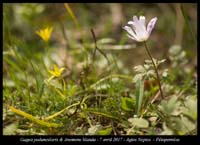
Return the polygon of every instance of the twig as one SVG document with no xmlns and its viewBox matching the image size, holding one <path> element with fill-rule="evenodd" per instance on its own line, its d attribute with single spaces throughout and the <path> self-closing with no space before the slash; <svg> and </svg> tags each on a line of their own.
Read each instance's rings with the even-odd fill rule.
<svg viewBox="0 0 200 145">
<path fill-rule="evenodd" d="M 151 104 L 159 97 L 160 93 L 160 91 L 157 92 L 157 93 L 151 101 Z"/>
<path fill-rule="evenodd" d="M 94 62 L 96 51 L 97 50 L 105 57 L 108 63 L 109 66 L 110 64 L 109 59 L 108 58 L 104 52 L 100 49 L 97 47 L 97 43 L 95 34 L 93 29 L 92 28 L 90 29 L 94 40 L 95 45 L 95 49 L 93 53 L 93 57 L 92 58 Z"/>
</svg>

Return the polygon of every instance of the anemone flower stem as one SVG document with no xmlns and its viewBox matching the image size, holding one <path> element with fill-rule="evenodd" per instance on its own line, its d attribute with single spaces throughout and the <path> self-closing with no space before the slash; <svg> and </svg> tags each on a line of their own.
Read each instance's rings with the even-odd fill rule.
<svg viewBox="0 0 200 145">
<path fill-rule="evenodd" d="M 162 99 L 164 99 L 163 93 L 162 90 L 159 76 L 157 68 L 154 62 L 149 50 L 147 46 L 146 41 L 144 42 L 146 50 L 151 60 L 154 67 L 157 78 L 158 83 L 160 92 Z"/>
</svg>

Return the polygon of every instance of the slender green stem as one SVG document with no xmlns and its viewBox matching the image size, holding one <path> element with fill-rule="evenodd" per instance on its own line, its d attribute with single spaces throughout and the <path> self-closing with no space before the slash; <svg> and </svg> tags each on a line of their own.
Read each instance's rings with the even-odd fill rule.
<svg viewBox="0 0 200 145">
<path fill-rule="evenodd" d="M 148 48 L 146 42 L 144 42 L 146 50 L 151 60 L 154 67 L 157 78 L 158 83 L 160 92 L 161 94 L 162 99 L 164 99 L 164 98 L 162 90 L 159 76 L 157 68 L 150 53 Z"/>
</svg>

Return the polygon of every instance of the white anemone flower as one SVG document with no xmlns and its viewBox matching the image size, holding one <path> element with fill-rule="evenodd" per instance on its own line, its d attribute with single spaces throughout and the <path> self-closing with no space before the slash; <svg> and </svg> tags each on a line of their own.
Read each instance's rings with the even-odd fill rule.
<svg viewBox="0 0 200 145">
<path fill-rule="evenodd" d="M 146 41 L 149 37 L 152 31 L 157 20 L 157 17 L 152 18 L 148 24 L 146 29 L 145 17 L 144 16 L 140 16 L 138 20 L 137 16 L 133 16 L 133 21 L 128 21 L 128 24 L 132 26 L 133 27 L 127 26 L 123 27 L 123 29 L 124 29 L 128 32 L 127 36 L 132 39 L 136 41 L 141 42 Z"/>
</svg>

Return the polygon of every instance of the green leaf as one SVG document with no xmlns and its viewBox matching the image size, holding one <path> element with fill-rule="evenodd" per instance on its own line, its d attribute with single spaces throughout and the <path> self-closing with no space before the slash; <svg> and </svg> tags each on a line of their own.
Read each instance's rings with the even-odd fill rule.
<svg viewBox="0 0 200 145">
<path fill-rule="evenodd" d="M 106 90 L 110 88 L 110 85 L 106 83 L 102 84 L 97 85 L 95 89 L 98 91 L 102 90 Z"/>
<path fill-rule="evenodd" d="M 11 61 L 9 58 L 5 57 L 3 57 L 3 61 L 4 61 L 10 65 L 10 67 L 11 67 L 17 72 L 19 72 L 23 74 L 23 72 L 20 67 L 19 68 L 17 64 L 14 63 L 16 62 Z"/>
<path fill-rule="evenodd" d="M 121 118 L 120 117 L 110 113 L 103 111 L 99 109 L 93 108 L 89 108 L 85 109 L 85 111 L 91 113 L 102 116 L 113 119 L 120 121 L 121 121 Z"/>
<path fill-rule="evenodd" d="M 18 127 L 18 124 L 16 123 L 11 123 L 13 124 L 8 125 L 4 128 L 3 129 L 3 135 L 14 135 L 17 133 L 15 133 Z"/>
<path fill-rule="evenodd" d="M 39 75 L 35 77 L 37 88 L 39 99 L 43 94 L 44 90 L 44 86 L 45 86 L 43 79 L 44 80 L 42 76 L 40 75 Z"/>
<path fill-rule="evenodd" d="M 112 131 L 112 130 L 111 126 L 110 128 L 106 128 L 106 129 L 99 130 L 97 134 L 100 135 L 110 135 Z"/>
<path fill-rule="evenodd" d="M 76 92 L 78 87 L 75 85 L 68 85 L 68 88 L 66 92 L 67 94 L 67 96 L 72 97 L 74 96 Z"/>
<path fill-rule="evenodd" d="M 138 65 L 134 67 L 134 71 L 140 73 L 144 73 L 146 71 L 144 67 L 142 65 Z"/>
<path fill-rule="evenodd" d="M 164 132 L 163 130 L 160 135 L 173 135 L 174 134 L 173 131 L 174 130 L 172 130 L 166 126 L 166 122 L 163 123 L 163 128 Z"/>
<path fill-rule="evenodd" d="M 151 76 L 155 76 L 156 75 L 154 70 L 149 70 L 146 72 L 146 76 L 150 77 Z"/>
<path fill-rule="evenodd" d="M 45 83 L 44 85 L 44 79 L 41 73 L 37 67 L 36 69 L 31 61 L 28 63 L 30 63 L 32 68 L 35 73 L 36 74 L 37 74 L 35 77 L 36 84 L 37 88 L 38 96 L 39 98 L 43 95 Z"/>
<path fill-rule="evenodd" d="M 144 91 L 144 85 L 143 80 L 138 80 L 136 84 L 136 107 L 137 115 L 140 115 L 140 112 L 142 104 L 143 97 L 144 93 L 143 95 Z"/>
<path fill-rule="evenodd" d="M 55 127 L 55 128 L 63 126 L 62 124 L 52 123 L 48 122 L 38 119 L 30 114 L 27 113 L 23 111 L 17 109 L 11 106 L 8 106 L 11 111 L 28 119 L 34 122 L 35 123 L 36 123 L 43 126 L 50 127 Z"/>
<path fill-rule="evenodd" d="M 142 118 L 129 118 L 128 120 L 131 124 L 133 126 L 140 128 L 148 128 L 149 127 L 149 123 L 146 119 Z"/>
<path fill-rule="evenodd" d="M 158 60 L 153 58 L 153 60 L 157 67 L 162 63 L 166 61 L 166 59 Z M 146 65 L 144 65 L 146 69 L 150 69 L 148 68 L 153 65 L 151 60 L 145 60 Z"/>
<path fill-rule="evenodd" d="M 172 130 L 176 132 L 176 134 L 180 135 L 184 135 L 189 132 L 193 131 L 197 126 L 196 127 L 196 123 L 192 122 L 191 120 L 184 116 L 179 116 L 181 117 L 170 117 L 168 121 L 165 123 L 167 123 L 166 125 Z"/>
<path fill-rule="evenodd" d="M 173 96 L 169 99 L 171 100 L 165 101 L 167 100 L 162 101 L 160 106 L 159 106 L 161 110 L 165 113 L 169 115 L 178 115 L 180 112 L 178 110 L 180 106 L 180 103 L 181 102 L 177 101 L 177 97 L 175 96 Z"/>
<path fill-rule="evenodd" d="M 91 127 L 88 129 L 88 131 L 87 135 L 93 135 L 97 134 L 97 132 L 103 127 L 100 125 L 96 125 Z"/>
<path fill-rule="evenodd" d="M 197 120 L 197 101 L 196 100 L 188 99 L 185 103 L 186 107 L 183 108 L 183 114 L 189 117 L 195 121 Z"/>
<path fill-rule="evenodd" d="M 142 74 L 136 74 L 133 79 L 132 82 L 135 83 L 139 80 L 141 80 L 143 76 Z"/>
<path fill-rule="evenodd" d="M 165 69 L 162 74 L 162 77 L 166 78 L 166 76 L 167 78 L 169 74 L 168 73 L 168 69 Z"/>
<path fill-rule="evenodd" d="M 161 59 L 163 60 L 158 60 L 158 63 L 157 61 L 158 65 L 166 61 L 166 59 Z"/>
<path fill-rule="evenodd" d="M 126 111 L 133 111 L 133 110 L 135 107 L 135 102 L 132 98 L 124 97 L 122 98 L 121 99 L 121 108 Z"/>
<path fill-rule="evenodd" d="M 196 128 L 196 124 L 194 123 L 186 117 L 182 116 L 181 117 L 181 122 L 180 120 L 181 124 L 181 128 L 179 129 L 180 131 L 179 130 L 178 134 L 183 135 L 195 129 Z"/>
</svg>

